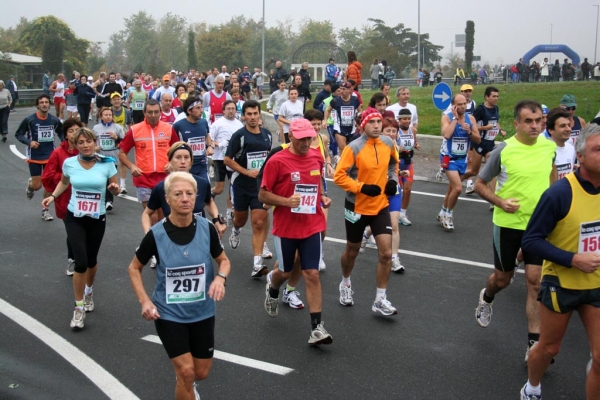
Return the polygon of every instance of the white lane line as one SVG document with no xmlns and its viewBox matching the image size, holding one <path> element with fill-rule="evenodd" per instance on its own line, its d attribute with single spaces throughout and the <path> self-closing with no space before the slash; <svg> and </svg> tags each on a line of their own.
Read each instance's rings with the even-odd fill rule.
<svg viewBox="0 0 600 400">
<path fill-rule="evenodd" d="M 289 368 L 257 360 L 236 355 L 216 350 L 214 350 L 214 358 L 244 366 L 265 371 L 284 376 L 291 372 L 295 371 Z M 163 344 L 157 335 L 148 335 L 140 339 L 159 344 Z"/>
<path fill-rule="evenodd" d="M 0 298 L 0 312 L 21 326 L 39 339 L 47 345 L 75 367 L 111 399 L 140 399 L 119 381 L 83 352 L 62 337 L 41 323 Z"/>
<path fill-rule="evenodd" d="M 21 159 L 26 160 L 26 156 L 21 153 L 17 148 L 16 146 L 11 144 L 9 147 L 10 147 L 11 152 Z"/>
<path fill-rule="evenodd" d="M 125 194 L 119 194 L 118 197 L 128 200 L 133 201 L 137 203 L 139 203 L 138 199 L 135 197 L 130 196 Z"/>
</svg>

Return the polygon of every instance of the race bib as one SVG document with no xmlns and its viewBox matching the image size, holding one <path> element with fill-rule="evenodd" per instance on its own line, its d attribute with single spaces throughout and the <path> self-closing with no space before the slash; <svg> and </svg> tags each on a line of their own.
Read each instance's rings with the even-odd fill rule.
<svg viewBox="0 0 600 400">
<path fill-rule="evenodd" d="M 361 218 L 361 214 L 358 214 L 354 212 L 347 209 L 345 209 L 345 219 L 352 223 L 356 223 Z"/>
<path fill-rule="evenodd" d="M 88 192 L 75 190 L 74 193 L 75 198 L 74 215 L 76 217 L 82 217 L 87 216 L 98 220 L 100 216 L 99 211 L 100 211 L 101 193 L 95 192 Z"/>
<path fill-rule="evenodd" d="M 291 212 L 295 213 L 308 214 L 316 214 L 317 199 L 318 191 L 318 186 L 309 184 L 296 184 L 295 187 L 294 194 L 299 194 L 301 197 L 300 201 L 300 205 L 296 208 L 292 208 Z"/>
<path fill-rule="evenodd" d="M 345 126 L 352 126 L 354 121 L 354 111 L 355 113 L 354 107 L 342 106 L 340 110 L 341 112 L 340 121 L 340 125 Z"/>
<path fill-rule="evenodd" d="M 487 140 L 494 141 L 499 132 L 499 129 L 492 129 L 487 131 L 485 136 L 484 139 Z"/>
<path fill-rule="evenodd" d="M 192 149 L 193 152 L 193 156 L 204 156 L 206 147 L 205 144 L 205 137 L 197 137 L 195 138 L 190 138 L 188 139 L 188 143 Z"/>
<path fill-rule="evenodd" d="M 578 252 L 579 253 L 600 252 L 600 221 L 593 221 L 593 222 L 580 223 L 579 245 Z"/>
<path fill-rule="evenodd" d="M 412 135 L 406 135 L 400 134 L 399 138 L 398 139 L 398 145 L 402 147 L 406 150 L 409 151 L 413 149 L 414 143 L 414 139 Z"/>
<path fill-rule="evenodd" d="M 38 139 L 37 141 L 41 143 L 44 142 L 53 142 L 54 140 L 54 127 L 52 126 L 38 126 Z"/>
<path fill-rule="evenodd" d="M 103 134 L 99 135 L 100 146 L 102 150 L 114 150 L 115 148 L 115 140 L 111 138 L 112 137 L 108 134 Z"/>
<path fill-rule="evenodd" d="M 574 130 L 571 132 L 570 139 L 571 143 L 574 147 L 576 145 L 577 139 L 580 133 L 580 130 Z"/>
<path fill-rule="evenodd" d="M 247 153 L 247 168 L 249 171 L 260 170 L 264 164 L 266 160 L 268 152 L 266 151 L 261 151 L 257 152 L 251 152 Z"/>
<path fill-rule="evenodd" d="M 558 179 L 561 179 L 573 171 L 573 165 L 570 163 L 565 163 L 567 164 L 556 165 L 558 174 Z"/>
<path fill-rule="evenodd" d="M 215 121 L 218 120 L 223 117 L 223 114 L 215 114 L 214 117 Z"/>
<path fill-rule="evenodd" d="M 165 273 L 166 304 L 190 303 L 205 300 L 205 286 L 206 282 L 205 271 L 205 264 L 194 266 L 188 266 L 176 268 L 166 268 Z"/>
<path fill-rule="evenodd" d="M 134 103 L 134 108 L 138 110 L 139 110 L 143 109 L 144 105 L 144 101 L 140 100 L 135 100 Z"/>
<path fill-rule="evenodd" d="M 466 138 L 453 138 L 452 140 L 452 144 L 451 151 L 453 155 L 464 155 L 467 153 L 468 147 L 468 139 Z"/>
</svg>

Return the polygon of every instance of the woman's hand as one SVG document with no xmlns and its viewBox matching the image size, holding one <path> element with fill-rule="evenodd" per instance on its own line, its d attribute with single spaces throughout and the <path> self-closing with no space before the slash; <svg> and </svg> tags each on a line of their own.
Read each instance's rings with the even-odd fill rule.
<svg viewBox="0 0 600 400">
<path fill-rule="evenodd" d="M 224 298 L 225 292 L 224 280 L 222 277 L 216 276 L 210 286 L 208 293 L 209 297 L 216 301 L 220 301 Z"/>
<path fill-rule="evenodd" d="M 142 307 L 142 313 L 141 313 L 143 317 L 144 318 L 149 321 L 156 320 L 160 318 L 160 315 L 157 310 L 156 307 L 151 300 L 148 300 L 143 302 Z"/>
</svg>

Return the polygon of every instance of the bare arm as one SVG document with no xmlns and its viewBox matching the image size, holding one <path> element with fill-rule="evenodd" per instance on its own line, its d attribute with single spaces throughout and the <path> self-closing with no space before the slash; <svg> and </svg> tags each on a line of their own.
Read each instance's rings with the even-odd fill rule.
<svg viewBox="0 0 600 400">
<path fill-rule="evenodd" d="M 477 177 L 474 188 L 476 193 L 481 197 L 508 213 L 514 213 L 520 208 L 519 200 L 514 198 L 504 199 L 498 197 L 495 193 L 481 177 Z"/>
<path fill-rule="evenodd" d="M 155 306 L 147 294 L 143 284 L 142 275 L 142 270 L 144 266 L 137 258 L 135 255 L 128 268 L 128 272 L 133 289 L 142 308 L 142 316 L 147 320 L 155 320 L 161 318 Z"/>
<path fill-rule="evenodd" d="M 258 197 L 260 202 L 274 206 L 283 206 L 293 208 L 297 208 L 300 204 L 300 200 L 301 196 L 297 193 L 288 198 L 274 194 L 275 193 L 270 192 L 263 188 L 260 188 Z"/>
<path fill-rule="evenodd" d="M 141 216 L 141 221 L 144 232 L 145 233 L 147 233 L 150 229 L 152 225 L 152 215 L 157 211 L 155 210 L 150 209 L 146 206 Z"/>
<path fill-rule="evenodd" d="M 454 118 L 451 122 L 448 116 L 444 114 L 441 119 L 441 127 L 442 125 L 441 133 L 444 139 L 450 139 L 453 135 L 454 132 L 457 124 L 457 118 Z"/>
</svg>

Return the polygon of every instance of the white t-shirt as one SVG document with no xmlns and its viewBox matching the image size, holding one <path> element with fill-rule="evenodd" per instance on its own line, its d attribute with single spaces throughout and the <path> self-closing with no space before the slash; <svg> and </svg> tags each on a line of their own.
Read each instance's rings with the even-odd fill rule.
<svg viewBox="0 0 600 400">
<path fill-rule="evenodd" d="M 299 99 L 294 102 L 288 100 L 283 103 L 279 110 L 279 116 L 284 118 L 289 121 L 293 121 L 295 119 L 303 118 L 304 109 L 303 104 Z M 289 133 L 289 124 L 284 124 L 284 133 Z"/>
<path fill-rule="evenodd" d="M 212 157 L 213 160 L 223 160 L 232 134 L 244 127 L 243 124 L 236 118 L 229 120 L 224 117 L 215 121 L 210 128 L 210 136 L 213 142 L 219 143 L 215 146 L 214 153 Z"/>
<path fill-rule="evenodd" d="M 156 90 L 153 95 L 152 98 L 160 102 L 160 99 L 163 94 L 171 94 L 172 97 L 175 98 L 175 88 L 174 88 L 170 86 L 166 88 L 163 86 L 159 86 Z"/>
<path fill-rule="evenodd" d="M 391 111 L 395 114 L 395 118 L 397 121 L 400 110 L 405 109 L 406 109 L 410 110 L 411 114 L 411 128 L 414 124 L 418 124 L 418 117 L 417 110 L 416 106 L 408 102 L 406 106 L 402 106 L 398 103 L 386 107 L 386 111 Z"/>
<path fill-rule="evenodd" d="M 566 175 L 574 170 L 574 167 L 577 161 L 576 152 L 574 146 L 568 140 L 563 147 L 556 146 L 556 153 L 555 164 L 557 168 L 558 175 L 558 179 L 562 178 Z"/>
</svg>

